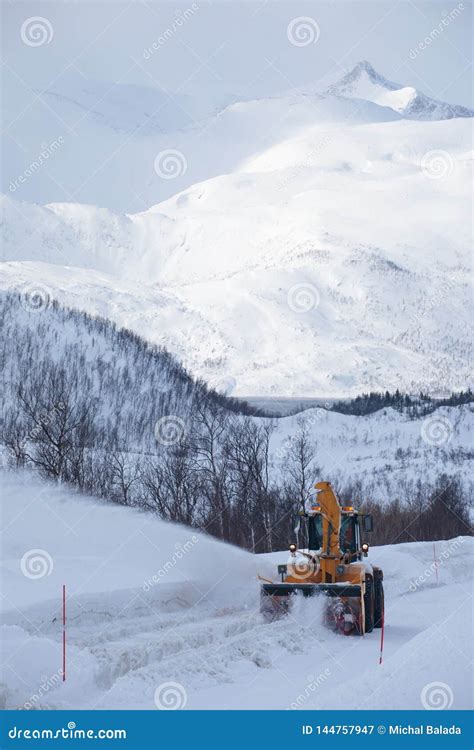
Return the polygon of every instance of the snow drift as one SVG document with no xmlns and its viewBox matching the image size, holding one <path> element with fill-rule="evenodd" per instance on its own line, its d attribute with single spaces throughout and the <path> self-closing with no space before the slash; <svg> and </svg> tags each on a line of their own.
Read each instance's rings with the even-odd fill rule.
<svg viewBox="0 0 474 750">
<path fill-rule="evenodd" d="M 472 633 L 469 586 L 473 549 L 472 538 L 464 537 L 437 543 L 417 543 L 371 549 L 370 558 L 384 568 L 386 595 L 386 643 L 383 667 L 378 666 L 379 632 L 360 638 L 343 638 L 321 627 L 321 600 L 302 602 L 288 619 L 265 626 L 259 616 L 257 572 L 272 576 L 274 566 L 288 556 L 286 552 L 257 557 L 215 541 L 196 531 L 158 521 L 149 515 L 105 504 L 38 481 L 26 473 L 1 475 L 4 537 L 1 562 L 3 667 L 1 697 L 4 708 L 75 708 L 160 709 L 160 694 L 171 685 L 181 706 L 192 709 L 227 708 L 311 709 L 339 707 L 341 683 L 352 673 L 361 687 L 347 692 L 346 701 L 348 708 L 430 708 L 440 685 L 445 706 L 467 709 L 472 705 L 469 658 Z M 68 591 L 68 657 L 66 682 L 61 681 L 61 587 L 65 583 Z"/>
</svg>

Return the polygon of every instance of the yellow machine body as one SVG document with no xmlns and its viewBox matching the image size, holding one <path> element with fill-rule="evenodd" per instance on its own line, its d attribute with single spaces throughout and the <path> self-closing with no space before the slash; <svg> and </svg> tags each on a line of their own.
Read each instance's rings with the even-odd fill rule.
<svg viewBox="0 0 474 750">
<path fill-rule="evenodd" d="M 383 618 L 383 574 L 380 568 L 369 565 L 365 560 L 369 545 L 362 544 L 360 516 L 352 506 L 342 507 L 334 490 L 329 482 L 315 483 L 316 499 L 313 507 L 303 514 L 312 523 L 317 523 L 321 531 L 319 537 L 320 548 L 299 550 L 295 544 L 290 545 L 290 558 L 286 565 L 277 566 L 282 581 L 273 583 L 267 582 L 262 585 L 262 611 L 267 619 L 273 619 L 288 611 L 293 595 L 311 596 L 321 594 L 327 596 L 330 603 L 328 609 L 337 628 L 347 634 L 355 631 L 362 634 L 380 626 Z M 341 527 L 343 519 L 354 519 L 345 524 L 353 533 L 351 548 L 341 548 Z"/>
</svg>

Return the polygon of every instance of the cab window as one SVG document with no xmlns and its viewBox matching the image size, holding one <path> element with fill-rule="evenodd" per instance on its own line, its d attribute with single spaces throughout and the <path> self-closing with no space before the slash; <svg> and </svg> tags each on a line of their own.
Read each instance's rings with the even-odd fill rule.
<svg viewBox="0 0 474 750">
<path fill-rule="evenodd" d="M 320 514 L 315 516 L 311 516 L 306 520 L 308 520 L 307 531 L 307 549 L 314 551 L 321 549 L 322 545 L 322 518 Z"/>
<path fill-rule="evenodd" d="M 349 551 L 355 553 L 357 550 L 357 544 L 355 536 L 355 518 L 352 516 L 344 516 L 341 523 L 340 538 L 340 547 L 343 552 Z"/>
</svg>

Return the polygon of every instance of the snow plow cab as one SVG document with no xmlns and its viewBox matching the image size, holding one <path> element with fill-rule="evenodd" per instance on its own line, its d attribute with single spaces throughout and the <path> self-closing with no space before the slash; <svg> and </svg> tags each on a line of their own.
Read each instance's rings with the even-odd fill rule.
<svg viewBox="0 0 474 750">
<path fill-rule="evenodd" d="M 290 544 L 289 551 L 290 555 L 286 564 L 278 565 L 279 582 L 264 581 L 261 588 L 261 611 L 267 621 L 276 619 L 288 612 L 295 595 L 304 596 L 324 595 L 328 599 L 326 611 L 327 623 L 347 635 L 352 633 L 362 635 L 382 626 L 384 611 L 383 573 L 381 569 L 368 563 L 365 559 L 368 555 L 369 545 L 362 541 L 363 533 L 373 531 L 372 516 L 359 514 L 352 506 L 341 506 L 338 497 L 329 482 L 320 482 L 313 485 L 316 491 L 315 500 L 301 515 L 306 547 L 299 550 L 296 543 Z"/>
</svg>

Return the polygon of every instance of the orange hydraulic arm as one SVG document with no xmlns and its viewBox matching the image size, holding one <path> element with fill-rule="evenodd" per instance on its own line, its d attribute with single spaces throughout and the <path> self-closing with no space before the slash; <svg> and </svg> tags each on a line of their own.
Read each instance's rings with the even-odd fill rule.
<svg viewBox="0 0 474 750">
<path fill-rule="evenodd" d="M 317 491 L 317 501 L 321 508 L 322 522 L 322 552 L 320 559 L 322 578 L 322 582 L 336 582 L 336 568 L 341 558 L 342 554 L 340 547 L 341 508 L 338 499 L 329 482 L 320 482 L 315 484 L 315 488 Z"/>
</svg>

